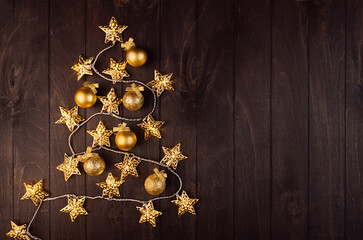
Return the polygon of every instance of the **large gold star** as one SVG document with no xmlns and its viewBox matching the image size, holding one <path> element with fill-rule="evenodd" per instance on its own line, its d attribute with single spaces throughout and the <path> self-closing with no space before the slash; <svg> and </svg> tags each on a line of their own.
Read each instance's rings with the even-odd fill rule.
<svg viewBox="0 0 363 240">
<path fill-rule="evenodd" d="M 105 182 L 97 183 L 96 184 L 103 189 L 102 197 L 105 197 L 112 198 L 112 196 L 120 197 L 119 189 L 118 188 L 124 181 L 123 179 L 117 180 L 113 177 L 112 173 L 109 173 L 107 177 Z"/>
<path fill-rule="evenodd" d="M 146 84 L 151 87 L 156 93 L 159 98 L 164 91 L 165 90 L 169 90 L 173 91 L 174 89 L 172 86 L 172 81 L 170 80 L 173 74 L 174 73 L 165 74 L 167 75 L 162 75 L 156 70 L 154 70 L 154 80 L 153 80 Z"/>
<path fill-rule="evenodd" d="M 122 32 L 128 27 L 124 25 L 119 25 L 115 17 L 112 17 L 110 21 L 108 26 L 100 26 L 98 27 L 106 33 L 105 39 L 105 43 L 109 42 L 110 41 L 114 42 L 116 41 L 123 42 L 122 36 Z"/>
<path fill-rule="evenodd" d="M 178 216 L 181 216 L 187 212 L 192 213 L 190 214 L 196 215 L 195 209 L 194 209 L 193 205 L 198 202 L 198 199 L 193 199 L 189 198 L 185 191 L 183 191 L 181 196 L 177 196 L 177 199 L 172 201 L 171 202 L 177 206 L 178 206 Z"/>
<path fill-rule="evenodd" d="M 74 222 L 76 218 L 80 215 L 86 215 L 88 214 L 86 210 L 83 207 L 83 205 L 85 201 L 85 197 L 78 197 L 68 196 L 68 205 L 61 209 L 60 212 L 69 213 L 70 217 L 72 222 Z"/>
<path fill-rule="evenodd" d="M 31 199 L 35 206 L 38 206 L 41 201 L 47 196 L 49 196 L 49 194 L 47 192 L 43 191 L 43 180 L 41 180 L 39 181 L 33 185 L 32 184 L 28 184 L 24 182 L 25 190 L 26 188 L 26 193 L 22 196 L 21 200 Z"/>
<path fill-rule="evenodd" d="M 130 175 L 137 177 L 138 177 L 138 173 L 136 168 L 139 164 L 141 161 L 141 160 L 134 158 L 128 155 L 125 155 L 124 160 L 121 162 L 115 164 L 116 167 L 121 170 L 121 179 L 123 179 Z"/>
<path fill-rule="evenodd" d="M 124 77 L 128 77 L 130 76 L 125 69 L 127 64 L 127 62 L 125 61 L 119 63 L 115 61 L 115 60 L 111 58 L 110 61 L 110 67 L 102 72 L 103 73 L 110 75 L 112 80 L 114 80 L 113 82 L 115 85 L 116 81 L 116 80 L 120 80 L 124 78 Z"/>
<path fill-rule="evenodd" d="M 155 210 L 152 202 L 151 201 L 146 204 L 145 204 L 141 207 L 136 207 L 138 211 L 142 214 L 140 218 L 139 223 L 149 222 L 153 227 L 156 227 L 156 222 L 155 218 L 161 215 L 162 213 L 162 212 Z"/>
<path fill-rule="evenodd" d="M 93 137 L 93 142 L 92 147 L 99 146 L 97 145 L 101 146 L 105 145 L 109 147 L 110 146 L 110 142 L 109 138 L 113 133 L 113 131 L 111 130 L 107 130 L 105 126 L 102 121 L 100 121 L 96 129 L 97 130 L 90 130 L 86 131 Z"/>
<path fill-rule="evenodd" d="M 64 177 L 66 182 L 73 174 L 80 175 L 82 175 L 77 167 L 79 162 L 77 158 L 71 156 L 69 157 L 65 152 L 64 157 L 64 161 L 62 164 L 58 165 L 56 169 L 61 171 L 64 172 Z"/>
<path fill-rule="evenodd" d="M 27 235 L 26 224 L 19 226 L 12 221 L 11 220 L 11 224 L 12 230 L 5 234 L 8 236 L 17 240 L 30 240 L 30 237 Z"/>
<path fill-rule="evenodd" d="M 170 166 L 175 170 L 176 170 L 178 163 L 182 160 L 187 159 L 187 156 L 185 156 L 181 153 L 180 148 L 180 143 L 177 144 L 177 145 L 172 148 L 170 148 L 162 147 L 163 150 L 165 155 L 161 161 L 160 163 Z"/>
<path fill-rule="evenodd" d="M 81 54 L 79 57 L 79 62 L 71 67 L 73 70 L 77 72 L 77 80 L 79 80 L 81 79 L 83 75 L 87 74 L 88 75 L 93 75 L 92 70 L 92 66 L 91 64 L 94 58 L 92 57 L 85 59 Z"/>
<path fill-rule="evenodd" d="M 100 96 L 98 97 L 101 102 L 102 102 L 103 106 L 101 112 L 113 113 L 117 115 L 119 115 L 119 106 L 122 102 L 122 99 L 118 98 L 116 96 L 114 88 L 111 88 L 111 89 L 107 95 L 108 96 Z"/>
<path fill-rule="evenodd" d="M 148 115 L 146 119 L 142 123 L 138 124 L 137 125 L 144 130 L 144 139 L 146 140 L 150 138 L 152 136 L 159 138 L 161 138 L 160 130 L 159 130 L 161 126 L 166 122 L 162 121 L 155 121 L 151 115 Z"/>
<path fill-rule="evenodd" d="M 60 119 L 56 121 L 56 124 L 65 123 L 70 131 L 73 131 L 74 127 L 78 125 L 80 123 L 78 122 L 84 121 L 84 118 L 82 116 L 78 115 L 78 106 L 74 106 L 73 108 L 69 109 L 59 106 L 61 114 L 62 115 Z"/>
</svg>

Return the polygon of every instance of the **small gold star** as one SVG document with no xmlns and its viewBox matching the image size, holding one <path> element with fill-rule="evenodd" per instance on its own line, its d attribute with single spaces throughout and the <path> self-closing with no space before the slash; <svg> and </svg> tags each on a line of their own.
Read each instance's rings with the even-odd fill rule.
<svg viewBox="0 0 363 240">
<path fill-rule="evenodd" d="M 110 21 L 108 26 L 100 26 L 98 27 L 106 33 L 105 39 L 105 43 L 109 42 L 110 41 L 114 42 L 116 41 L 123 42 L 122 36 L 122 32 L 128 27 L 124 25 L 119 25 L 117 21 L 113 16 Z"/>
<path fill-rule="evenodd" d="M 113 133 L 113 131 L 111 130 L 107 130 L 105 126 L 102 121 L 100 121 L 96 129 L 97 130 L 90 130 L 86 131 L 93 137 L 93 142 L 92 147 L 99 146 L 97 145 L 101 146 L 105 145 L 109 147 L 110 146 L 110 142 L 109 138 Z"/>
<path fill-rule="evenodd" d="M 80 215 L 86 215 L 88 214 L 86 210 L 83 207 L 83 205 L 85 201 L 85 197 L 78 197 L 68 196 L 68 205 L 61 209 L 60 212 L 69 213 L 70 217 L 72 222 L 74 222 L 76 218 Z"/>
<path fill-rule="evenodd" d="M 193 199 L 189 198 L 185 191 L 183 191 L 181 196 L 177 196 L 177 200 L 170 201 L 177 206 L 178 206 L 178 216 L 181 216 L 187 212 L 192 213 L 190 214 L 196 215 L 195 209 L 194 209 L 193 205 L 198 202 L 198 199 Z"/>
<path fill-rule="evenodd" d="M 56 124 L 65 123 L 70 131 L 73 131 L 74 127 L 78 125 L 80 123 L 78 122 L 84 121 L 84 118 L 82 116 L 78 115 L 78 106 L 74 106 L 73 108 L 69 109 L 59 106 L 62 115 L 60 119 L 56 121 Z"/>
<path fill-rule="evenodd" d="M 100 96 L 98 97 L 101 102 L 102 102 L 103 106 L 101 112 L 113 113 L 117 115 L 119 115 L 119 106 L 122 102 L 122 99 L 118 98 L 116 96 L 114 88 L 111 88 L 111 89 L 107 95 L 108 96 Z"/>
<path fill-rule="evenodd" d="M 110 67 L 102 72 L 103 73 L 110 75 L 112 79 L 114 84 L 115 84 L 117 80 L 120 80 L 124 78 L 125 77 L 129 77 L 130 75 L 126 72 L 125 67 L 126 69 L 127 62 L 125 61 L 119 63 L 115 61 L 115 60 L 111 58 L 110 61 Z"/>
<path fill-rule="evenodd" d="M 163 90 L 169 90 L 173 91 L 174 89 L 172 86 L 172 81 L 170 80 L 173 74 L 174 73 L 165 74 L 167 75 L 162 75 L 156 70 L 154 70 L 154 80 L 153 80 L 146 84 L 149 86 L 156 92 L 158 97 L 165 91 Z"/>
<path fill-rule="evenodd" d="M 183 160 L 188 158 L 182 154 L 180 150 L 180 143 L 177 144 L 177 145 L 172 148 L 170 148 L 162 147 L 163 150 L 165 155 L 161 161 L 160 163 L 170 166 L 171 166 L 175 171 L 180 160 Z"/>
<path fill-rule="evenodd" d="M 58 165 L 56 169 L 61 171 L 64 172 L 64 177 L 66 182 L 73 174 L 80 175 L 82 175 L 77 167 L 78 165 L 78 159 L 71 156 L 70 158 L 65 152 L 64 157 L 64 161 L 62 164 Z"/>
<path fill-rule="evenodd" d="M 162 213 L 162 212 L 155 210 L 152 202 L 151 201 L 146 204 L 145 204 L 141 207 L 136 207 L 138 211 L 142 214 L 140 218 L 139 223 L 149 222 L 153 227 L 156 227 L 156 222 L 155 218 L 163 214 Z"/>
<path fill-rule="evenodd" d="M 128 156 L 130 155 L 125 155 L 124 159 L 123 161 L 116 164 L 115 165 L 117 168 L 121 170 L 121 179 L 123 179 L 130 175 L 137 177 L 138 177 L 138 173 L 136 168 L 139 164 L 141 161 L 141 160 Z"/>
<path fill-rule="evenodd" d="M 118 188 L 124 181 L 123 179 L 117 180 L 113 177 L 112 173 L 109 173 L 105 182 L 97 183 L 96 184 L 103 189 L 102 197 L 105 197 L 112 198 L 112 196 L 120 197 L 119 189 Z"/>
<path fill-rule="evenodd" d="M 83 75 L 87 74 L 88 75 L 93 75 L 92 71 L 92 67 L 91 65 L 94 58 L 92 57 L 85 59 L 81 54 L 79 57 L 79 63 L 76 64 L 71 67 L 73 70 L 77 72 L 77 80 L 79 80 L 81 79 Z"/>
<path fill-rule="evenodd" d="M 121 43 L 121 48 L 123 48 L 125 52 L 126 51 L 127 51 L 133 47 L 134 47 L 136 46 L 134 42 L 133 41 L 134 39 L 133 38 L 129 38 L 129 40 L 124 43 Z"/>
<path fill-rule="evenodd" d="M 142 123 L 138 124 L 137 125 L 144 130 L 144 139 L 146 140 L 150 138 L 152 136 L 159 138 L 161 138 L 160 130 L 159 130 L 161 126 L 166 122 L 162 121 L 155 121 L 151 115 L 148 115 L 146 119 Z"/>
<path fill-rule="evenodd" d="M 43 180 L 41 180 L 39 181 L 33 185 L 32 184 L 28 184 L 24 182 L 25 190 L 26 188 L 26 193 L 22 196 L 21 200 L 31 199 L 36 207 L 37 206 L 38 206 L 41 201 L 47 196 L 49 196 L 49 194 L 44 191 L 43 190 Z"/>
<path fill-rule="evenodd" d="M 30 240 L 30 237 L 27 235 L 26 224 L 19 226 L 12 221 L 11 220 L 11 224 L 12 230 L 5 234 L 8 236 L 17 240 Z"/>
</svg>

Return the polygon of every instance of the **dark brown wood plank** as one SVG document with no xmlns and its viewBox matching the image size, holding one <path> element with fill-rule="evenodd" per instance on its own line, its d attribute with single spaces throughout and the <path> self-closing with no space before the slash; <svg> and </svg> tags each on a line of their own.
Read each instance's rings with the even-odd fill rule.
<svg viewBox="0 0 363 240">
<path fill-rule="evenodd" d="M 310 5 L 309 16 L 309 121 L 309 219 L 309 239 L 345 239 L 345 201 L 344 197 L 345 173 L 345 89 L 345 81 L 344 77 L 345 69 L 345 0 L 335 1 L 315 1 Z"/>
<path fill-rule="evenodd" d="M 56 196 L 71 193 L 78 195 L 84 195 L 85 191 L 85 173 L 81 171 L 83 176 L 73 175 L 65 182 L 63 173 L 55 168 L 64 161 L 64 152 L 70 156 L 71 152 L 68 146 L 68 137 L 70 132 L 64 124 L 54 124 L 61 116 L 58 106 L 62 106 L 70 108 L 76 105 L 74 101 L 74 94 L 82 84 L 83 80 L 77 82 L 76 74 L 70 67 L 78 62 L 78 58 L 79 54 L 84 54 L 85 26 L 85 5 L 83 1 L 52 1 L 50 3 L 50 147 L 51 145 L 50 173 L 51 177 L 50 182 L 52 196 Z M 86 218 L 92 217 L 92 212 L 88 207 L 88 200 L 85 204 L 85 209 L 91 214 L 87 216 L 79 216 L 73 224 L 70 219 L 69 214 L 60 212 L 60 210 L 67 205 L 67 198 L 62 198 L 51 202 L 51 239 L 85 239 L 86 235 L 85 230 Z M 74 135 L 72 143 L 76 152 L 84 151 L 85 138 L 84 140 L 85 129 L 81 129 Z M 79 114 L 85 117 L 85 111 L 79 107 Z"/>
<path fill-rule="evenodd" d="M 233 239 L 233 169 L 234 165 L 233 152 L 233 50 L 233 30 L 232 26 L 233 16 L 233 1 L 218 1 L 206 0 L 197 2 L 197 17 L 198 21 L 197 42 L 197 87 L 195 103 L 198 110 L 197 129 L 197 170 L 198 194 L 199 198 L 197 219 L 198 239 Z"/>
<path fill-rule="evenodd" d="M 271 105 L 272 157 L 272 176 L 271 229 L 271 239 L 306 239 L 308 222 L 308 69 L 307 46 L 307 2 L 282 0 L 273 2 L 272 9 L 272 101 Z"/>
<path fill-rule="evenodd" d="M 271 76 L 270 51 L 271 43 L 270 20 L 270 1 L 235 1 L 236 16 L 235 21 L 235 90 L 235 101 L 234 105 L 235 123 L 234 133 L 235 143 L 234 153 L 235 157 L 235 190 L 234 194 L 235 202 L 234 206 L 235 216 L 235 239 L 270 239 L 270 233 L 270 119 L 270 80 Z"/>
<path fill-rule="evenodd" d="M 346 118 L 346 239 L 355 240 L 361 239 L 362 235 L 363 215 L 363 152 L 363 143 L 362 139 L 363 133 L 363 113 L 362 109 L 363 103 L 362 93 L 363 89 L 363 64 L 362 60 L 363 54 L 362 46 L 363 36 L 363 27 L 362 23 L 363 19 L 362 11 L 363 7 L 363 2 L 356 0 L 347 0 L 346 19 L 346 42 Z"/>
<path fill-rule="evenodd" d="M 30 220 L 36 208 L 31 200 L 21 201 L 20 199 L 25 193 L 23 182 L 30 182 L 34 183 L 44 178 L 44 188 L 49 189 L 49 107 L 48 82 L 48 1 L 38 0 L 40 1 L 14 1 L 14 68 L 13 97 L 17 100 L 14 103 L 14 126 L 14 219 L 20 223 L 25 223 Z M 48 204 L 44 204 L 40 210 L 30 230 L 33 235 L 38 236 L 42 238 L 49 239 L 49 211 Z"/>
</svg>

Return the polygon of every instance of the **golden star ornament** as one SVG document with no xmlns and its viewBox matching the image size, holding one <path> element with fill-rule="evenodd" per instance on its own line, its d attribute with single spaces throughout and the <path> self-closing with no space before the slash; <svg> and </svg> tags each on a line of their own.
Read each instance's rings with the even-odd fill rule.
<svg viewBox="0 0 363 240">
<path fill-rule="evenodd" d="M 153 227 L 156 227 L 156 220 L 155 218 L 163 214 L 162 213 L 162 212 L 155 210 L 152 202 L 151 201 L 146 204 L 145 204 L 141 207 L 136 207 L 139 212 L 141 213 L 141 217 L 140 218 L 139 223 L 149 222 Z"/>
<path fill-rule="evenodd" d="M 176 170 L 178 163 L 182 160 L 187 159 L 187 156 L 183 155 L 180 150 L 180 148 L 181 144 L 179 142 L 177 145 L 172 148 L 170 148 L 162 147 L 163 150 L 165 155 L 161 161 L 160 163 L 170 166 L 175 170 Z"/>
<path fill-rule="evenodd" d="M 90 130 L 86 131 L 93 137 L 93 142 L 92 147 L 98 146 L 102 146 L 104 145 L 109 147 L 110 146 L 110 142 L 109 138 L 113 133 L 113 131 L 111 130 L 107 130 L 105 126 L 101 120 L 95 130 Z"/>
<path fill-rule="evenodd" d="M 155 121 L 153 117 L 150 115 L 147 116 L 147 117 L 142 123 L 138 124 L 137 125 L 144 130 L 144 139 L 146 140 L 150 138 L 152 136 L 159 138 L 161 138 L 160 130 L 161 126 L 166 122 L 164 121 Z"/>
<path fill-rule="evenodd" d="M 108 26 L 99 26 L 100 29 L 106 33 L 105 39 L 105 43 L 110 42 L 108 41 L 114 42 L 118 41 L 122 43 L 123 42 L 122 35 L 123 31 L 129 26 L 122 25 L 119 25 L 115 17 L 112 17 L 110 21 Z"/>
<path fill-rule="evenodd" d="M 96 184 L 103 189 L 102 197 L 105 197 L 112 198 L 113 196 L 120 197 L 119 189 L 118 188 L 124 181 L 123 179 L 117 180 L 113 177 L 112 173 L 109 173 L 107 177 L 105 182 L 97 183 Z"/>
<path fill-rule="evenodd" d="M 173 74 L 174 73 L 168 73 L 170 74 L 163 75 L 159 72 L 156 70 L 154 70 L 154 80 L 153 80 L 146 84 L 151 87 L 156 93 L 158 97 L 165 91 L 163 90 L 168 90 L 172 91 L 175 89 L 172 87 L 172 83 L 171 78 Z"/>
<path fill-rule="evenodd" d="M 79 62 L 71 67 L 73 70 L 77 72 L 77 80 L 79 81 L 85 74 L 89 75 L 93 75 L 92 68 L 92 62 L 94 58 L 92 57 L 91 57 L 87 59 L 80 55 L 79 58 Z"/>
<path fill-rule="evenodd" d="M 177 199 L 172 201 L 171 202 L 177 206 L 178 206 L 178 216 L 181 216 L 187 212 L 192 213 L 190 214 L 196 215 L 196 213 L 193 205 L 198 202 L 199 199 L 190 199 L 185 191 L 183 191 L 181 196 L 177 196 Z"/>
<path fill-rule="evenodd" d="M 102 72 L 103 73 L 110 75 L 112 80 L 114 84 L 119 80 L 123 79 L 125 77 L 129 77 L 130 76 L 125 69 L 127 64 L 127 61 L 124 61 L 119 63 L 115 61 L 115 60 L 111 58 L 110 61 L 110 67 Z"/>
<path fill-rule="evenodd" d="M 128 175 L 132 175 L 133 176 L 138 177 L 138 173 L 136 168 L 139 164 L 141 161 L 141 160 L 134 158 L 128 155 L 125 155 L 124 160 L 121 162 L 115 164 L 116 167 L 121 170 L 121 178 L 122 180 L 126 178 Z"/>
<path fill-rule="evenodd" d="M 125 49 L 123 50 L 126 51 L 127 51 L 133 47 L 134 47 L 136 46 L 133 40 L 134 40 L 133 38 L 129 38 L 129 40 L 124 43 L 121 43 L 121 48 Z"/>
<path fill-rule="evenodd" d="M 114 88 L 111 88 L 107 96 L 100 96 L 98 97 L 101 102 L 102 102 L 103 106 L 101 112 L 103 113 L 107 112 L 108 113 L 113 113 L 117 115 L 119 115 L 119 106 L 122 102 L 122 99 L 121 99 L 116 96 Z"/>
<path fill-rule="evenodd" d="M 43 190 L 43 180 L 41 180 L 34 184 L 35 185 L 29 184 L 24 182 L 25 190 L 26 188 L 26 193 L 22 196 L 21 200 L 24 200 L 31 199 L 35 206 L 38 206 L 41 201 L 47 196 L 49 196 L 49 194 Z"/>
<path fill-rule="evenodd" d="M 73 128 L 79 124 L 79 122 L 84 121 L 84 118 L 78 114 L 78 106 L 74 106 L 74 107 L 70 109 L 61 106 L 59 107 L 60 109 L 61 115 L 62 115 L 60 119 L 56 121 L 56 125 L 57 124 L 65 123 L 69 130 L 72 131 L 75 129 Z"/>
<path fill-rule="evenodd" d="M 65 181 L 67 181 L 73 174 L 78 175 L 82 175 L 77 167 L 79 162 L 77 158 L 70 156 L 68 156 L 65 152 L 64 157 L 64 161 L 62 164 L 58 165 L 56 169 L 62 171 L 64 174 Z"/>
<path fill-rule="evenodd" d="M 83 205 L 85 201 L 85 197 L 80 197 L 68 196 L 68 205 L 61 209 L 60 212 L 69 213 L 70 217 L 72 222 L 74 222 L 76 218 L 80 215 L 86 215 L 88 214 L 86 210 L 83 207 Z"/>
<path fill-rule="evenodd" d="M 30 237 L 27 235 L 26 224 L 19 226 L 12 221 L 11 220 L 11 225 L 12 229 L 7 233 L 5 234 L 9 237 L 13 238 L 17 240 L 30 240 Z"/>
</svg>

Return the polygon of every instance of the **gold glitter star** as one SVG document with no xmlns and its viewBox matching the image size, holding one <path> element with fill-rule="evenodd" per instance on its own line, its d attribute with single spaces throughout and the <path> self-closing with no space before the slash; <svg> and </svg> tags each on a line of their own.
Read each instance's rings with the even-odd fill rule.
<svg viewBox="0 0 363 240">
<path fill-rule="evenodd" d="M 35 206 L 38 206 L 41 201 L 47 196 L 49 196 L 49 194 L 44 191 L 43 190 L 43 180 L 41 180 L 39 181 L 33 185 L 32 184 L 28 184 L 24 182 L 25 190 L 26 188 L 26 193 L 22 196 L 21 200 L 25 200 L 30 199 L 32 200 Z"/>
<path fill-rule="evenodd" d="M 138 173 L 136 168 L 139 164 L 141 161 L 141 160 L 134 158 L 128 155 L 125 155 L 124 160 L 121 162 L 115 164 L 116 167 L 121 170 L 121 179 L 123 179 L 130 175 L 137 177 L 138 177 Z"/>
<path fill-rule="evenodd" d="M 101 102 L 102 102 L 103 106 L 101 112 L 113 113 L 117 115 L 119 115 L 119 110 L 118 108 L 121 103 L 122 103 L 122 99 L 118 98 L 116 96 L 114 88 L 111 88 L 111 89 L 107 95 L 108 96 L 100 96 L 98 97 Z"/>
<path fill-rule="evenodd" d="M 173 91 L 174 89 L 172 86 L 172 81 L 170 80 L 173 74 L 174 73 L 165 74 L 167 75 L 162 75 L 156 70 L 154 70 L 154 80 L 153 80 L 146 84 L 151 87 L 156 93 L 159 98 L 164 91 L 165 90 L 169 90 Z"/>
<path fill-rule="evenodd" d="M 181 216 L 187 212 L 192 213 L 190 214 L 196 215 L 195 209 L 194 209 L 193 205 L 198 202 L 199 199 L 193 199 L 189 198 L 185 191 L 183 191 L 181 196 L 177 196 L 177 200 L 170 201 L 177 206 L 178 206 L 178 216 Z"/>
<path fill-rule="evenodd" d="M 182 154 L 180 150 L 180 143 L 177 144 L 177 145 L 172 148 L 170 148 L 162 147 L 163 150 L 165 155 L 161 161 L 160 163 L 170 166 L 171 166 L 175 171 L 180 160 L 183 160 L 188 158 Z"/>
<path fill-rule="evenodd" d="M 101 146 L 105 145 L 109 147 L 110 146 L 110 142 L 109 138 L 113 133 L 113 131 L 111 130 L 107 130 L 105 126 L 102 121 L 100 121 L 96 129 L 97 130 L 90 130 L 86 131 L 93 137 L 93 142 L 92 147 L 99 146 L 97 145 Z"/>
<path fill-rule="evenodd" d="M 83 75 L 87 74 L 88 75 L 93 75 L 92 70 L 91 64 L 94 58 L 92 57 L 85 59 L 81 54 L 79 57 L 79 63 L 76 64 L 71 67 L 73 70 L 77 72 L 77 80 L 79 80 L 81 79 Z"/>
<path fill-rule="evenodd" d="M 73 108 L 69 109 L 59 106 L 61 114 L 62 115 L 60 119 L 56 121 L 56 124 L 65 123 L 70 131 L 73 131 L 74 127 L 78 125 L 79 122 L 84 121 L 84 119 L 82 116 L 78 115 L 78 106 L 74 106 Z"/>
<path fill-rule="evenodd" d="M 133 38 L 129 38 L 129 40 L 127 42 L 123 43 L 121 43 L 121 48 L 125 49 L 123 50 L 126 51 L 127 51 L 133 47 L 134 47 L 136 46 L 134 42 L 133 41 L 134 39 Z"/>
<path fill-rule="evenodd" d="M 61 209 L 60 212 L 69 213 L 70 217 L 72 222 L 74 222 L 76 218 L 80 215 L 86 215 L 88 214 L 86 210 L 83 207 L 83 205 L 85 201 L 85 197 L 78 197 L 68 196 L 68 205 Z"/>
<path fill-rule="evenodd" d="M 142 123 L 138 124 L 137 125 L 144 130 L 144 139 L 146 140 L 150 138 L 152 136 L 159 138 L 161 138 L 161 135 L 159 130 L 161 126 L 166 122 L 162 121 L 155 121 L 151 115 L 148 115 L 146 119 Z"/>
<path fill-rule="evenodd" d="M 100 26 L 98 27 L 106 33 L 105 39 L 105 43 L 109 42 L 110 41 L 114 42 L 116 41 L 123 42 L 122 36 L 122 32 L 128 27 L 124 25 L 119 25 L 115 17 L 112 17 L 110 21 L 108 26 Z"/>
<path fill-rule="evenodd" d="M 109 173 L 105 182 L 97 183 L 96 184 L 103 189 L 102 197 L 106 197 L 110 198 L 113 196 L 120 197 L 119 189 L 118 188 L 124 181 L 123 179 L 117 180 L 113 177 L 112 173 Z"/>
<path fill-rule="evenodd" d="M 126 69 L 127 62 L 125 61 L 119 63 L 115 61 L 115 60 L 111 58 L 110 61 L 110 67 L 102 72 L 103 73 L 110 75 L 115 85 L 117 79 L 118 80 L 125 78 L 123 77 L 129 77 L 130 75 L 126 72 L 125 67 Z"/>
<path fill-rule="evenodd" d="M 61 171 L 64 172 L 64 177 L 66 182 L 73 174 L 80 175 L 82 175 L 81 174 L 78 168 L 77 169 L 78 163 L 79 161 L 74 157 L 69 157 L 65 152 L 64 157 L 64 161 L 62 164 L 58 165 L 56 169 Z"/>
<path fill-rule="evenodd" d="M 151 201 L 146 204 L 145 204 L 141 207 L 136 207 L 138 211 L 142 214 L 140 218 L 139 223 L 149 222 L 153 227 L 156 227 L 156 222 L 155 218 L 163 214 L 162 213 L 162 212 L 155 210 L 152 202 Z"/>
<path fill-rule="evenodd" d="M 27 235 L 26 224 L 19 226 L 12 221 L 11 220 L 11 224 L 12 230 L 5 234 L 9 237 L 13 238 L 17 240 L 30 240 L 30 237 Z"/>
</svg>

